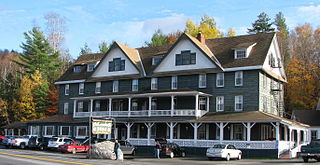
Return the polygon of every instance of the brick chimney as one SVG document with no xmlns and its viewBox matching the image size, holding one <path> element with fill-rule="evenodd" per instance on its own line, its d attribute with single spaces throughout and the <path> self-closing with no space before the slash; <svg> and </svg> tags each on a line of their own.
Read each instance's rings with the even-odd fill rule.
<svg viewBox="0 0 320 165">
<path fill-rule="evenodd" d="M 205 37 L 200 31 L 197 35 L 197 39 L 203 44 L 205 44 Z"/>
</svg>

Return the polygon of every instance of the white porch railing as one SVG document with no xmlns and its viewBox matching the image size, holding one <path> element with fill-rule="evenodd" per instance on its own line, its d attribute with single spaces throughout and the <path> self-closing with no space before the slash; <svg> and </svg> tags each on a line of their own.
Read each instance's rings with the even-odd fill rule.
<svg viewBox="0 0 320 165">
<path fill-rule="evenodd" d="M 149 110 L 145 110 L 127 111 L 98 111 L 92 112 L 92 116 L 99 117 L 112 115 L 109 117 L 151 117 L 170 116 L 195 116 L 196 114 L 195 110 L 189 109 L 185 109 L 183 110 L 173 110 L 173 112 L 170 111 L 172 110 L 151 110 L 149 115 Z M 74 117 L 88 117 L 90 116 L 90 112 L 75 112 L 74 115 Z M 207 113 L 207 111 L 201 110 L 199 110 L 200 117 Z"/>
<path fill-rule="evenodd" d="M 222 144 L 231 144 L 240 149 L 276 149 L 276 142 L 274 141 L 228 141 L 224 140 L 226 141 L 222 141 Z M 194 141 L 193 139 L 173 139 L 173 142 L 177 144 L 182 147 L 199 147 L 208 148 L 214 145 L 215 144 L 221 144 L 219 140 L 198 140 Z M 129 140 L 132 145 L 140 146 L 143 145 L 143 146 L 148 145 L 152 146 L 156 144 L 155 143 L 154 139 L 150 139 L 149 143 L 148 144 L 148 139 L 144 139 L 130 138 Z"/>
</svg>

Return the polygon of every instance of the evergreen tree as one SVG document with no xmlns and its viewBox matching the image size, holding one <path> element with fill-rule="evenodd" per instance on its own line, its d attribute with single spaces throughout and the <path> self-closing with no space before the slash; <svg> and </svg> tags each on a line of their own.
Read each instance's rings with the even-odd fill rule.
<svg viewBox="0 0 320 165">
<path fill-rule="evenodd" d="M 145 42 L 146 45 L 151 47 L 152 46 L 158 46 L 167 44 L 167 36 L 164 34 L 163 33 L 160 29 L 157 29 L 153 35 L 152 34 L 151 42 Z"/>
<path fill-rule="evenodd" d="M 287 38 L 289 34 L 289 32 L 288 27 L 285 21 L 286 21 L 282 12 L 280 12 L 277 14 L 276 15 L 274 23 L 276 25 L 277 29 L 277 31 L 281 33 L 281 35 L 282 35 Z"/>
<path fill-rule="evenodd" d="M 91 54 L 92 52 L 92 51 L 89 47 L 87 43 L 85 43 L 83 48 L 80 48 L 80 56 L 86 54 Z"/>
<path fill-rule="evenodd" d="M 25 68 L 25 72 L 30 75 L 31 74 L 35 73 L 36 70 L 39 70 L 41 74 L 42 73 L 44 78 L 53 84 L 53 83 L 59 76 L 60 75 L 59 68 L 61 64 L 59 61 L 59 53 L 51 48 L 49 43 L 48 41 L 40 30 L 39 28 L 34 27 L 31 31 L 24 33 L 24 34 L 26 41 L 25 43 L 22 43 L 21 48 L 23 49 L 23 53 L 22 54 L 18 54 L 20 61 L 16 63 L 18 63 L 24 67 Z"/>
<path fill-rule="evenodd" d="M 30 78 L 33 82 L 33 86 L 32 93 L 34 97 L 35 107 L 35 111 L 37 114 L 37 118 L 39 118 L 44 117 L 45 113 L 47 110 L 49 103 L 50 105 L 49 92 L 49 85 L 46 80 L 43 79 L 40 72 L 38 71 L 35 72 L 35 73 L 30 76 Z"/>
<path fill-rule="evenodd" d="M 102 41 L 99 45 L 99 52 L 104 54 L 109 50 L 110 46 L 111 45 L 109 45 L 104 41 Z"/>
<path fill-rule="evenodd" d="M 284 65 L 284 68 L 287 69 L 287 65 L 288 65 L 290 59 L 289 46 L 289 32 L 288 27 L 285 21 L 286 21 L 282 12 L 280 12 L 277 14 L 276 15 L 274 23 L 276 25 L 278 33 L 277 32 L 278 40 L 278 44 L 280 49 L 280 53 L 282 57 Z"/>
<path fill-rule="evenodd" d="M 253 23 L 252 24 L 252 29 L 248 29 L 248 33 L 252 34 L 261 33 L 273 32 L 275 29 L 271 27 L 272 25 L 273 24 L 268 22 L 271 20 L 266 13 L 263 12 L 258 15 L 258 19 Z"/>
</svg>

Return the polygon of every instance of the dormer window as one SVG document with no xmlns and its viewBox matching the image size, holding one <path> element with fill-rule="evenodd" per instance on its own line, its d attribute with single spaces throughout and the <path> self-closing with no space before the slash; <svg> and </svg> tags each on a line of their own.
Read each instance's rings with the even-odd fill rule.
<svg viewBox="0 0 320 165">
<path fill-rule="evenodd" d="M 160 56 L 154 56 L 152 59 L 152 65 L 156 65 L 159 64 L 163 57 L 163 55 L 158 55 Z"/>
<path fill-rule="evenodd" d="M 81 72 L 81 66 L 79 65 L 75 66 L 74 67 L 74 72 Z"/>
<path fill-rule="evenodd" d="M 176 54 L 176 66 L 181 65 L 187 65 L 196 64 L 196 53 L 191 53 L 191 51 L 189 50 L 184 50 L 186 51 L 181 51 L 181 53 L 180 54 Z"/>
<path fill-rule="evenodd" d="M 239 50 L 235 50 L 235 55 L 236 59 L 246 58 L 246 50 L 244 49 L 237 49 Z"/>
<path fill-rule="evenodd" d="M 109 72 L 120 71 L 124 71 L 125 69 L 125 60 L 121 60 L 121 58 L 114 58 L 113 61 L 109 61 Z"/>
<path fill-rule="evenodd" d="M 252 48 L 257 44 L 253 42 L 249 42 L 247 43 L 241 43 L 237 45 L 233 48 L 234 52 L 234 58 L 237 59 L 248 58 L 250 53 L 252 49 Z"/>
<path fill-rule="evenodd" d="M 87 72 L 92 72 L 94 70 L 95 66 L 95 64 L 93 63 L 89 64 L 87 66 Z"/>
</svg>

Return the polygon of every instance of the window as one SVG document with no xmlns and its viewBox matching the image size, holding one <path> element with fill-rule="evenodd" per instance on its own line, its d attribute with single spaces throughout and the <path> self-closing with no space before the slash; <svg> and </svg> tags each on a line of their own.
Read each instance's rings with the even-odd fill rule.
<svg viewBox="0 0 320 165">
<path fill-rule="evenodd" d="M 87 126 L 77 126 L 76 129 L 77 127 L 76 132 L 76 136 L 87 136 Z"/>
<path fill-rule="evenodd" d="M 97 100 L 95 102 L 95 111 L 100 111 L 100 105 L 101 107 L 100 103 L 100 102 L 101 101 Z"/>
<path fill-rule="evenodd" d="M 119 81 L 118 80 L 114 80 L 113 83 L 113 92 L 118 92 L 119 90 Z"/>
<path fill-rule="evenodd" d="M 177 76 L 172 76 L 171 79 L 171 89 L 177 89 L 177 87 L 178 83 L 177 85 L 178 81 Z"/>
<path fill-rule="evenodd" d="M 206 74 L 200 74 L 199 77 L 199 88 L 206 88 Z"/>
<path fill-rule="evenodd" d="M 68 126 L 60 126 L 60 128 L 59 135 L 62 136 L 70 136 L 70 127 Z"/>
<path fill-rule="evenodd" d="M 79 86 L 79 95 L 85 94 L 84 93 L 84 83 L 80 83 Z"/>
<path fill-rule="evenodd" d="M 199 97 L 199 110 L 206 110 L 206 98 L 204 97 Z"/>
<path fill-rule="evenodd" d="M 267 77 L 264 73 L 262 76 L 263 76 L 263 86 L 265 90 L 267 86 Z"/>
<path fill-rule="evenodd" d="M 157 100 L 156 99 L 152 99 L 151 105 L 151 109 L 154 110 L 158 109 L 157 108 Z"/>
<path fill-rule="evenodd" d="M 317 130 L 311 130 L 311 140 L 317 140 L 318 139 L 317 136 Z"/>
<path fill-rule="evenodd" d="M 224 73 L 217 73 L 216 76 L 216 87 L 224 87 Z"/>
<path fill-rule="evenodd" d="M 133 100 L 132 101 L 132 111 L 134 111 L 138 110 L 138 103 L 136 99 L 135 99 Z"/>
<path fill-rule="evenodd" d="M 161 56 L 154 56 L 152 59 L 152 65 L 156 65 L 160 63 L 160 62 L 163 57 L 163 55 L 159 55 Z"/>
<path fill-rule="evenodd" d="M 157 90 L 158 88 L 158 78 L 152 78 L 151 81 L 151 90 Z"/>
<path fill-rule="evenodd" d="M 83 102 L 78 102 L 78 112 L 83 112 Z"/>
<path fill-rule="evenodd" d="M 269 57 L 269 65 L 272 67 L 276 67 L 276 61 L 273 54 L 270 54 Z"/>
<path fill-rule="evenodd" d="M 38 126 L 30 126 L 30 135 L 40 135 L 40 127 Z"/>
<path fill-rule="evenodd" d="M 217 113 L 219 111 L 224 111 L 224 96 L 217 96 L 216 99 L 216 109 Z"/>
<path fill-rule="evenodd" d="M 53 136 L 54 134 L 54 126 L 45 126 L 45 130 L 44 133 L 45 131 L 45 136 Z"/>
<path fill-rule="evenodd" d="M 121 60 L 121 58 L 114 58 L 113 61 L 109 61 L 109 72 L 118 71 L 124 71 L 125 69 L 125 60 Z"/>
<path fill-rule="evenodd" d="M 196 53 L 191 53 L 191 51 L 189 50 L 185 51 L 181 51 L 181 53 L 180 54 L 176 54 L 176 65 L 185 65 L 196 64 Z"/>
<path fill-rule="evenodd" d="M 95 94 L 96 93 L 97 94 L 101 93 L 101 82 L 96 82 Z"/>
<path fill-rule="evenodd" d="M 94 70 L 95 66 L 95 64 L 93 63 L 89 64 L 87 64 L 87 72 L 92 72 Z"/>
<path fill-rule="evenodd" d="M 233 127 L 233 139 L 231 140 L 244 140 L 244 136 L 243 131 L 244 133 L 243 126 L 242 124 L 234 124 Z"/>
<path fill-rule="evenodd" d="M 243 72 L 241 71 L 237 71 L 239 72 L 235 72 L 235 86 L 242 86 L 243 84 Z"/>
<path fill-rule="evenodd" d="M 74 72 L 81 72 L 81 66 L 77 65 L 79 66 L 74 66 Z"/>
<path fill-rule="evenodd" d="M 69 95 L 69 84 L 66 84 L 65 87 L 65 95 Z"/>
<path fill-rule="evenodd" d="M 64 114 L 68 114 L 69 107 L 69 103 L 67 102 L 65 103 L 64 104 L 64 109 L 63 107 L 64 111 Z"/>
<path fill-rule="evenodd" d="M 241 95 L 237 96 L 235 96 L 235 111 L 242 111 L 243 109 L 243 96 Z"/>
<path fill-rule="evenodd" d="M 138 91 L 138 79 L 133 79 L 132 82 L 132 91 Z"/>
<path fill-rule="evenodd" d="M 246 58 L 246 50 L 244 49 L 239 49 L 235 50 L 235 55 L 236 59 L 245 58 Z"/>
</svg>

